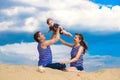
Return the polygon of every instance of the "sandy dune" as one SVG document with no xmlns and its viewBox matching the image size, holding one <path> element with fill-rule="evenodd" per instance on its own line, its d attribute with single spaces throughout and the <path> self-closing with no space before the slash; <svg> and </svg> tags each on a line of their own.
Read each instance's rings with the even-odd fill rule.
<svg viewBox="0 0 120 80">
<path fill-rule="evenodd" d="M 46 69 L 44 73 L 41 73 L 37 71 L 37 66 L 33 66 L 19 65 L 12 65 L 4 64 L 0 64 L 0 80 L 120 80 L 120 68 L 116 68 L 99 70 L 94 72 L 85 72 L 81 73 L 75 72 L 66 72 L 58 70 L 47 68 Z"/>
</svg>

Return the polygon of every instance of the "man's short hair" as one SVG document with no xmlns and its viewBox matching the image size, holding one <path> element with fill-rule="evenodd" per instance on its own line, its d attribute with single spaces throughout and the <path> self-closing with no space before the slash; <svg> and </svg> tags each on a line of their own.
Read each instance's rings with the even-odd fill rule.
<svg viewBox="0 0 120 80">
<path fill-rule="evenodd" d="M 34 36 L 35 41 L 39 42 L 38 37 L 41 37 L 39 35 L 40 31 L 39 31 L 35 33 Z"/>
</svg>

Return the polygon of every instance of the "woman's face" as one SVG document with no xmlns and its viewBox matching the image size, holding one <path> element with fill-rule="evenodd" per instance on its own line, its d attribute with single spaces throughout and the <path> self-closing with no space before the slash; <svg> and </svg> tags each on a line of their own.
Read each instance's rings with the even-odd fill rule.
<svg viewBox="0 0 120 80">
<path fill-rule="evenodd" d="M 74 40 L 75 43 L 80 43 L 80 40 L 78 35 L 75 35 Z"/>
</svg>

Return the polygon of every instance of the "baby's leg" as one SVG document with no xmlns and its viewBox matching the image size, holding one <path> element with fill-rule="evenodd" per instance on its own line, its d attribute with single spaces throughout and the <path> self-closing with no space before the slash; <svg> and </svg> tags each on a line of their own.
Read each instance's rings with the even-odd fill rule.
<svg viewBox="0 0 120 80">
<path fill-rule="evenodd" d="M 63 35 L 65 35 L 71 37 L 72 37 L 72 34 L 64 30 L 62 30 Z"/>
</svg>

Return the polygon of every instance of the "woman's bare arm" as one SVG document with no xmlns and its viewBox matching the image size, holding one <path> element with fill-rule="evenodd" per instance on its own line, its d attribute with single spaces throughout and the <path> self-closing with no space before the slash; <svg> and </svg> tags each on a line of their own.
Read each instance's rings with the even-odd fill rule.
<svg viewBox="0 0 120 80">
<path fill-rule="evenodd" d="M 69 43 L 65 41 L 60 38 L 61 39 L 59 39 L 61 43 L 67 46 L 72 47 L 75 45 Z"/>
</svg>

